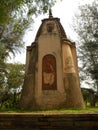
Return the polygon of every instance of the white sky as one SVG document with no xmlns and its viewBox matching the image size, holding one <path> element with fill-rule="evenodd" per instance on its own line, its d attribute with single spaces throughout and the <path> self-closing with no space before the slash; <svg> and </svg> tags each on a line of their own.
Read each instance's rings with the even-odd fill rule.
<svg viewBox="0 0 98 130">
<path fill-rule="evenodd" d="M 52 13 L 54 17 L 56 17 L 60 18 L 61 23 L 64 28 L 66 33 L 68 37 L 69 38 L 74 41 L 76 41 L 76 34 L 77 33 L 73 32 L 73 30 L 71 26 L 73 24 L 72 21 L 74 15 L 74 13 L 75 15 L 78 10 L 78 6 L 81 4 L 87 3 L 93 1 L 91 0 L 62 0 L 62 2 L 59 1 L 61 0 L 56 0 L 58 1 L 56 5 L 52 8 Z M 32 28 L 27 31 L 24 37 L 25 45 L 26 46 L 32 45 L 30 44 L 33 42 L 38 29 L 41 23 L 41 20 L 45 18 L 48 18 L 48 14 L 44 15 L 42 15 L 38 17 L 35 19 L 35 23 L 33 25 L 32 23 Z M 14 58 L 10 61 L 13 62 L 25 63 L 26 57 L 26 48 L 25 50 L 16 56 L 16 58 Z"/>
</svg>

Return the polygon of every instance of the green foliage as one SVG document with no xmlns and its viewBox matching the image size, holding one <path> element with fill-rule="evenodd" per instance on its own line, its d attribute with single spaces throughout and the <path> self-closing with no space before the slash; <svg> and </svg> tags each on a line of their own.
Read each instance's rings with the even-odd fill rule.
<svg viewBox="0 0 98 130">
<path fill-rule="evenodd" d="M 4 57 L 6 54 L 5 55 L 5 50 L 1 43 L 0 44 L 0 89 L 3 87 L 4 83 L 5 76 L 6 72 L 5 67 L 6 69 L 6 65 L 4 61 Z"/>
<path fill-rule="evenodd" d="M 97 114 L 98 112 L 98 108 L 87 108 L 83 109 L 67 109 L 53 110 L 38 110 L 40 111 L 36 110 L 31 110 L 25 111 L 27 110 L 13 109 L 6 109 L 0 110 L 2 112 L 11 114 L 10 113 L 12 114 L 13 113 L 22 113 L 26 114 L 24 113 L 37 114 L 45 114 L 43 115 L 47 114 L 45 115 L 54 114 Z"/>
<path fill-rule="evenodd" d="M 47 11 L 48 7 L 52 6 L 54 4 L 55 0 L 41 0 L 43 1 L 37 0 L 0 0 L 0 77 L 1 75 L 0 84 L 0 88 L 2 85 L 2 81 L 4 81 L 4 75 L 6 71 L 6 61 L 8 57 L 12 54 L 15 56 L 15 55 L 17 52 L 21 52 L 21 50 L 24 46 L 23 37 L 25 31 L 29 26 L 32 20 L 31 17 L 33 15 L 37 15 L 43 13 L 45 13 Z"/>
<path fill-rule="evenodd" d="M 82 88 L 83 97 L 85 102 L 85 105 L 88 107 L 98 107 L 98 92 L 97 92 L 92 89 L 88 88 L 89 89 L 85 88 Z"/>
<path fill-rule="evenodd" d="M 25 66 L 22 64 L 7 64 L 6 70 L 6 74 L 4 76 L 4 83 L 2 84 L 2 88 L 0 85 L 0 101 L 1 109 L 9 108 L 13 108 L 17 106 L 18 100 L 19 102 L 22 87 L 24 78 L 24 72 Z"/>
<path fill-rule="evenodd" d="M 5 50 L 6 56 L 5 54 L 5 58 L 9 56 L 10 54 L 11 53 L 15 55 L 15 53 L 20 51 L 20 48 L 23 48 L 24 44 L 23 40 L 22 39 L 23 35 L 25 31 L 29 26 L 32 20 L 31 16 L 34 15 L 38 15 L 42 13 L 45 13 L 51 5 L 52 6 L 55 2 L 55 0 L 41 0 L 43 1 L 37 0 L 1 0 L 0 3 L 0 44 L 2 44 Z"/>
<path fill-rule="evenodd" d="M 47 11 L 50 6 L 54 4 L 55 0 L 40 0 L 42 1 L 38 0 L 0 0 L 0 24 L 5 24 L 9 22 L 13 17 L 14 16 L 18 15 L 16 14 L 21 14 L 22 18 L 24 14 L 24 13 L 29 15 L 34 14 L 38 14 L 43 12 L 44 13 Z"/>
<path fill-rule="evenodd" d="M 3 44 L 8 55 L 6 56 L 9 56 L 9 52 L 10 52 L 14 54 L 17 50 L 18 52 L 20 47 L 23 47 L 24 44 L 21 39 L 25 31 L 28 27 L 32 20 L 31 17 L 33 15 L 38 15 L 42 13 L 45 13 L 51 5 L 53 5 L 55 1 L 53 0 L 41 0 L 43 1 L 37 0 L 1 0 L 0 3 L 0 42 Z"/>
<path fill-rule="evenodd" d="M 9 89 L 13 89 L 12 88 L 16 90 L 20 87 L 22 87 L 24 76 L 24 65 L 22 64 L 8 64 L 7 67 L 7 73 L 8 71 L 7 78 L 7 85 Z"/>
<path fill-rule="evenodd" d="M 24 65 L 14 64 L 7 64 L 7 59 L 12 53 L 15 57 L 15 55 L 17 52 L 21 52 L 21 49 L 24 47 L 23 36 L 25 32 L 25 31 L 29 26 L 32 21 L 32 16 L 36 16 L 42 13 L 46 13 L 49 8 L 54 5 L 55 1 L 55 0 L 15 0 L 0 0 L 0 93 L 2 96 L 1 92 L 3 92 L 7 91 L 7 95 L 9 95 L 9 93 L 12 89 L 13 90 L 13 94 L 12 96 L 14 101 L 11 100 L 13 99 L 9 99 L 5 104 L 13 104 L 10 102 L 14 102 L 15 103 L 17 99 L 17 89 L 21 86 L 22 86 L 24 74 Z M 4 98 L 1 98 L 1 105 Z M 5 106 L 7 105 L 2 105 Z"/>
<path fill-rule="evenodd" d="M 98 88 L 98 4 L 97 0 L 95 0 L 91 3 L 93 4 L 88 4 L 80 6 L 80 11 L 78 15 L 76 17 L 76 25 L 74 25 L 74 28 L 77 33 L 79 37 L 79 44 L 77 45 L 78 47 L 79 54 L 79 58 L 81 62 L 82 63 L 80 68 L 81 72 L 80 75 L 81 73 L 82 80 L 87 80 L 91 78 L 94 82 L 94 85 L 91 87 L 93 87 L 97 86 Z"/>
</svg>

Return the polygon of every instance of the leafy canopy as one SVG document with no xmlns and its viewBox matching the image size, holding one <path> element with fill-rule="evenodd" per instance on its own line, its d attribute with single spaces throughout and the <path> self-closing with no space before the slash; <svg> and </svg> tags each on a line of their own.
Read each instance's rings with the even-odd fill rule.
<svg viewBox="0 0 98 130">
<path fill-rule="evenodd" d="M 6 64 L 7 59 L 12 53 L 15 57 L 15 55 L 17 52 L 21 52 L 21 50 L 24 46 L 23 37 L 25 31 L 29 26 L 32 20 L 32 15 L 38 15 L 47 11 L 50 6 L 54 5 L 55 1 L 55 0 L 20 0 L 0 0 L 0 78 L 0 87 L 5 83 L 2 83 L 6 81 L 4 79 L 6 75 L 7 65 Z"/>
<path fill-rule="evenodd" d="M 96 0 L 95 0 L 91 3 L 93 4 L 88 4 L 80 6 L 79 11 L 80 11 L 78 15 L 76 17 L 76 26 L 75 24 L 74 28 L 77 33 L 79 37 L 78 45 L 79 57 L 79 58 L 81 62 L 81 72 L 82 76 L 81 74 L 83 80 L 88 80 L 92 79 L 94 82 L 93 87 L 97 86 L 98 88 L 98 1 Z M 92 87 L 92 84 L 88 84 L 91 85 Z"/>
</svg>

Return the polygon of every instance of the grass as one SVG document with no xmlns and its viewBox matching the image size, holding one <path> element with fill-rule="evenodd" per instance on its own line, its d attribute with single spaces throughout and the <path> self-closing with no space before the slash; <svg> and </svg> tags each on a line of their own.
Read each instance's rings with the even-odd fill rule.
<svg viewBox="0 0 98 130">
<path fill-rule="evenodd" d="M 98 114 L 98 108 L 86 108 L 84 109 L 67 109 L 53 110 L 27 110 L 13 109 L 0 110 L 0 113 L 24 113 L 37 114 Z"/>
</svg>

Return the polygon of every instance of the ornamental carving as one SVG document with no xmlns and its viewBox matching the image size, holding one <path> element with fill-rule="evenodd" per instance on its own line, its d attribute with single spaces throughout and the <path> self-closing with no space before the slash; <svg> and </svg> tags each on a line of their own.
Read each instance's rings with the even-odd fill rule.
<svg viewBox="0 0 98 130">
<path fill-rule="evenodd" d="M 53 31 L 54 27 L 54 23 L 48 23 L 47 26 L 47 31 L 51 33 Z"/>
</svg>

